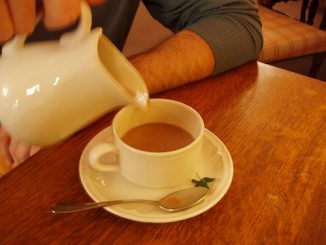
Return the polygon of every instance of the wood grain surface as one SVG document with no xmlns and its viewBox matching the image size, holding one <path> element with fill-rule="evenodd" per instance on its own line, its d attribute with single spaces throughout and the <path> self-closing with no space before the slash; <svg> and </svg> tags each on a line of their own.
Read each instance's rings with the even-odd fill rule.
<svg viewBox="0 0 326 245">
<path fill-rule="evenodd" d="M 173 223 L 157 224 L 134 222 L 113 215 L 101 209 L 66 215 L 51 215 L 50 209 L 53 203 L 62 200 L 91 201 L 80 184 L 78 173 L 78 164 L 80 155 L 87 142 L 101 130 L 110 125 L 114 112 L 103 117 L 90 126 L 65 141 L 45 149 L 0 179 L 0 244 L 242 244 L 326 244 L 326 185 L 325 180 L 326 144 L 326 83 L 260 63 L 251 63 L 242 67 L 213 78 L 198 82 L 154 96 L 178 100 L 191 106 L 201 114 L 208 129 L 216 134 L 227 146 L 232 156 L 234 164 L 234 177 L 229 191 L 221 201 L 205 213 L 190 219 Z"/>
</svg>

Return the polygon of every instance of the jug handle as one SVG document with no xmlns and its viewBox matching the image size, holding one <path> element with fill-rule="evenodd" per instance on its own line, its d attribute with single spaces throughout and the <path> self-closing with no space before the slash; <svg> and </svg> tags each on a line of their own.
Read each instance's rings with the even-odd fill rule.
<svg viewBox="0 0 326 245">
<path fill-rule="evenodd" d="M 78 26 L 75 31 L 68 32 L 64 34 L 60 37 L 60 45 L 63 46 L 73 46 L 77 44 L 79 42 L 87 37 L 91 31 L 92 21 L 92 15 L 91 10 L 88 4 L 85 0 L 81 0 L 81 11 L 80 18 Z"/>
<path fill-rule="evenodd" d="M 23 47 L 25 43 L 25 41 L 27 37 L 27 35 L 23 34 L 21 35 L 17 35 L 10 41 L 4 44 L 2 50 L 2 55 L 4 56 L 9 55 L 19 49 Z M 35 25 L 35 26 L 39 23 L 40 19 L 41 21 L 42 13 L 39 13 L 36 18 Z"/>
<path fill-rule="evenodd" d="M 77 29 L 71 32 L 66 33 L 61 36 L 60 39 L 60 45 L 63 46 L 67 46 L 74 45 L 85 38 L 90 32 L 91 31 L 92 19 L 91 11 L 89 5 L 84 1 L 86 0 L 82 0 L 81 3 L 81 11 L 80 20 Z M 12 40 L 4 44 L 2 50 L 2 55 L 5 56 L 10 55 L 24 46 L 27 35 L 16 35 Z M 37 25 L 41 19 L 42 15 L 41 13 L 37 15 L 35 26 L 36 25 Z"/>
</svg>

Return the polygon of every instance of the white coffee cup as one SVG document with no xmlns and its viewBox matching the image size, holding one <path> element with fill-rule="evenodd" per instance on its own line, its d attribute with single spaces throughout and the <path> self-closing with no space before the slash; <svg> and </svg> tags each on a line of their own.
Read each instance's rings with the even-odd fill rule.
<svg viewBox="0 0 326 245">
<path fill-rule="evenodd" d="M 89 157 L 90 165 L 95 169 L 101 171 L 117 171 L 129 181 L 142 186 L 159 188 L 176 186 L 184 184 L 188 182 L 191 183 L 191 179 L 196 177 L 195 173 L 197 164 L 200 160 L 201 151 L 204 132 L 204 123 L 199 113 L 187 105 L 173 100 L 163 99 L 150 99 L 150 108 L 146 111 L 141 110 L 134 105 L 128 105 L 123 108 L 117 113 L 112 122 L 113 143 L 101 143 L 95 146 L 90 150 Z M 194 139 L 191 143 L 181 148 L 172 151 L 160 152 L 152 152 L 136 149 L 126 144 L 122 139 L 125 133 L 136 127 L 148 123 L 165 123 L 172 124 L 181 128 L 191 134 Z M 104 158 L 115 159 L 110 161 L 103 161 Z"/>
</svg>

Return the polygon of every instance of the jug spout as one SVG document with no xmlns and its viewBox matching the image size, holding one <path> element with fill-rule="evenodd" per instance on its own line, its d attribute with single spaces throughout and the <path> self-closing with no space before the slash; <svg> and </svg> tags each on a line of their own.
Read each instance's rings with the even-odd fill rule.
<svg viewBox="0 0 326 245">
<path fill-rule="evenodd" d="M 147 88 L 145 83 L 143 79 L 139 73 L 136 69 L 128 60 L 116 47 L 112 42 L 103 35 L 101 35 L 99 39 L 98 46 L 98 54 L 100 59 L 102 63 L 115 79 L 122 87 L 128 95 L 130 102 L 137 104 L 139 108 L 146 109 L 148 106 L 149 96 Z"/>
<path fill-rule="evenodd" d="M 95 29 L 81 42 L 73 46 L 62 46 L 55 41 L 27 44 L 22 48 L 0 59 L 0 120 L 5 129 L 18 139 L 31 144 L 43 146 L 52 144 L 67 138 L 71 135 L 105 114 L 130 103 L 135 103 L 145 109 L 148 102 L 148 93 L 145 83 L 137 71 L 112 43 L 102 35 L 101 29 Z"/>
<path fill-rule="evenodd" d="M 9 45 L 6 54 L 0 57 L 0 121 L 3 127 L 11 134 L 22 141 L 39 146 L 49 145 L 65 139 L 106 113 L 131 103 L 135 103 L 142 108 L 146 108 L 149 98 L 146 86 L 141 76 L 122 53 L 102 34 L 102 28 L 96 28 L 90 32 L 90 21 L 81 21 L 82 31 L 78 26 L 77 32 L 62 36 L 62 40 L 30 43 L 25 45 L 21 43 Z M 87 7 L 84 3 L 82 11 L 82 18 L 90 19 L 90 11 L 83 11 Z"/>
</svg>

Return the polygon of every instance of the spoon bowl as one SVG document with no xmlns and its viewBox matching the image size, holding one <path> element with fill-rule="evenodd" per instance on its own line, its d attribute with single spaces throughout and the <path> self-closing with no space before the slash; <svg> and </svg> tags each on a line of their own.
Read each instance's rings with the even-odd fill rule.
<svg viewBox="0 0 326 245">
<path fill-rule="evenodd" d="M 139 199 L 119 200 L 107 201 L 103 202 L 83 203 L 57 203 L 51 208 L 52 213 L 70 213 L 75 212 L 97 208 L 126 203 L 142 203 L 156 206 L 168 212 L 175 212 L 184 210 L 190 208 L 203 201 L 209 189 L 202 187 L 190 187 L 192 188 L 183 189 L 169 194 L 165 196 L 159 200 L 147 200 Z"/>
</svg>

